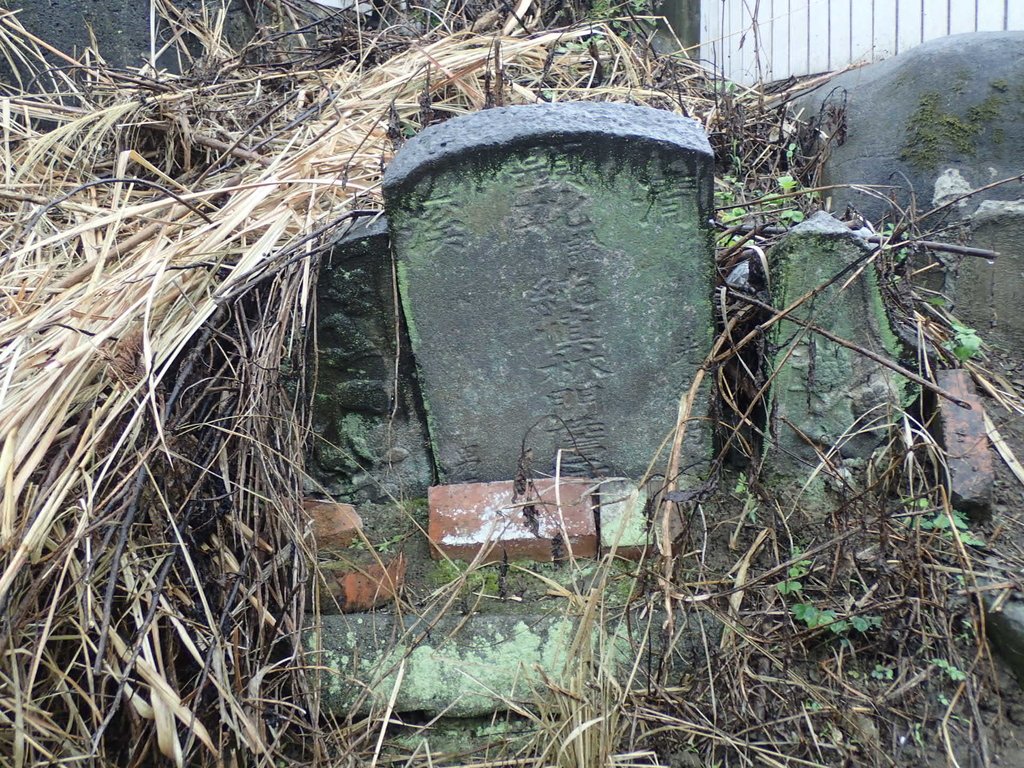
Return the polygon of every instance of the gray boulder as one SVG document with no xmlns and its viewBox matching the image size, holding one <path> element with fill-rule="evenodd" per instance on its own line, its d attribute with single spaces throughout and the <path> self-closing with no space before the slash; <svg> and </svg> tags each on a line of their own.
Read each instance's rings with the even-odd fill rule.
<svg viewBox="0 0 1024 768">
<path fill-rule="evenodd" d="M 959 35 L 933 40 L 896 57 L 840 75 L 800 102 L 805 117 L 831 113 L 831 123 L 840 122 L 845 139 L 834 147 L 825 167 L 824 181 L 828 184 L 889 185 L 900 188 L 895 193 L 898 204 L 906 206 L 913 192 L 920 213 L 951 200 L 964 193 L 1024 172 L 1019 150 L 1024 144 L 1024 32 L 988 32 Z M 885 200 L 865 192 L 835 190 L 832 209 L 842 211 L 847 203 L 875 221 L 890 208 Z M 947 211 L 954 218 L 970 215 L 984 199 L 1012 199 L 1020 196 L 1020 183 L 998 186 L 966 201 L 955 202 Z"/>
</svg>

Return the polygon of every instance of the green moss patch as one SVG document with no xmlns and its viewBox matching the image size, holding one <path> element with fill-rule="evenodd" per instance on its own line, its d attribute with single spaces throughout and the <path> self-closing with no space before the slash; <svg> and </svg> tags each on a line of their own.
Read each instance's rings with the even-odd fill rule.
<svg viewBox="0 0 1024 768">
<path fill-rule="evenodd" d="M 1002 109 L 1006 101 L 996 82 L 991 85 L 997 91 L 979 103 L 967 108 L 962 116 L 942 109 L 942 96 L 937 92 L 927 92 L 921 95 L 917 109 L 910 119 L 906 130 L 907 138 L 899 157 L 920 170 L 934 170 L 943 159 L 955 155 L 970 157 L 976 156 L 977 141 L 991 124 L 1002 117 Z M 1004 131 L 996 127 L 993 131 L 993 138 L 998 144 Z"/>
</svg>

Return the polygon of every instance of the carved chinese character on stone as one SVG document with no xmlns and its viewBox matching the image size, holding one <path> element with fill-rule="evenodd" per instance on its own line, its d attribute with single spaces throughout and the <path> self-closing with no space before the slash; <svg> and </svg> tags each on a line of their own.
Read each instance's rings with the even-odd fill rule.
<svg viewBox="0 0 1024 768">
<path fill-rule="evenodd" d="M 499 480 L 513 477 L 524 450 L 532 449 L 535 472 L 586 475 L 642 475 L 676 420 L 678 403 L 708 351 L 712 335 L 711 274 L 712 154 L 705 135 L 696 122 L 659 110 L 612 104 L 559 104 L 487 110 L 427 129 L 398 153 L 385 175 L 385 196 L 397 261 L 401 296 L 410 331 L 438 469 L 446 482 Z M 683 463 L 704 463 L 708 449 L 707 431 L 695 426 Z"/>
</svg>

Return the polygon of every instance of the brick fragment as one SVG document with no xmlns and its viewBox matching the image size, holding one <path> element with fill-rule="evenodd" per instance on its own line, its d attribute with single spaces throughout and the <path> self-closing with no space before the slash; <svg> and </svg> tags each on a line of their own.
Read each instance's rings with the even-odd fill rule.
<svg viewBox="0 0 1024 768">
<path fill-rule="evenodd" d="M 513 483 L 509 481 L 435 486 L 428 490 L 429 512 L 428 532 L 434 556 L 471 561 L 484 549 L 483 562 L 522 559 L 552 561 L 570 557 L 595 557 L 598 546 L 593 495 L 599 481 L 584 479 L 561 479 L 557 483 L 553 480 L 540 480 L 533 485 L 536 493 L 513 503 Z"/>
<path fill-rule="evenodd" d="M 328 588 L 343 613 L 369 611 L 392 601 L 404 584 L 406 573 L 406 557 L 401 553 L 391 560 L 382 562 L 372 561 L 333 572 Z"/>
<path fill-rule="evenodd" d="M 940 440 L 945 450 L 949 473 L 950 499 L 955 508 L 968 514 L 974 519 L 982 519 L 990 513 L 994 482 L 994 459 L 984 420 L 983 405 L 966 370 L 941 370 L 937 374 L 937 384 L 951 394 L 971 405 L 970 411 L 942 398 L 938 398 L 938 430 Z"/>
<path fill-rule="evenodd" d="M 304 499 L 303 504 L 304 511 L 311 517 L 314 537 L 319 549 L 342 549 L 349 546 L 362 528 L 362 522 L 353 505 L 312 499 Z"/>
</svg>

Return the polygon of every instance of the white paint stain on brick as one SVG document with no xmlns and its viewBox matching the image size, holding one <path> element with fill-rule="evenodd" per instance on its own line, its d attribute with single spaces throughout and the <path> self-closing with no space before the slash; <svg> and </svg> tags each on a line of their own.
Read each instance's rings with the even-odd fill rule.
<svg viewBox="0 0 1024 768">
<path fill-rule="evenodd" d="M 499 493 L 490 494 L 481 510 L 452 509 L 452 517 L 461 517 L 463 521 L 456 529 L 446 532 L 441 540 L 443 544 L 450 546 L 459 546 L 482 545 L 494 540 L 521 540 L 534 538 L 533 533 L 524 525 L 522 508 L 511 503 L 510 493 Z"/>
</svg>

